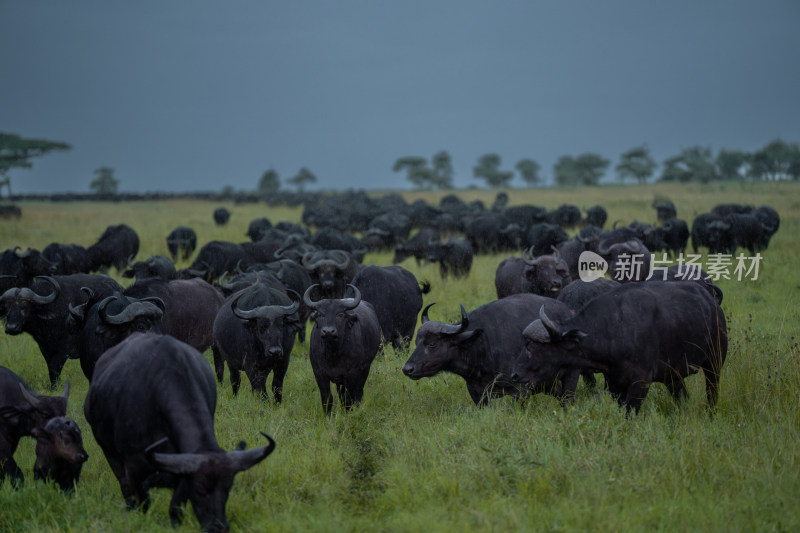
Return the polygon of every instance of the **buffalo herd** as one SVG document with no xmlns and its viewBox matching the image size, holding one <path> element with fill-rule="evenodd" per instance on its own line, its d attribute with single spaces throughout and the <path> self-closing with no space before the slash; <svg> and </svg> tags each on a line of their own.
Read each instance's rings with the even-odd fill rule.
<svg viewBox="0 0 800 533">
<path fill-rule="evenodd" d="M 709 254 L 733 254 L 740 248 L 754 255 L 766 249 L 781 220 L 774 208 L 726 204 L 697 215 L 690 227 L 670 201 L 654 201 L 657 223 L 616 222 L 606 230 L 607 212 L 603 207 L 509 205 L 501 194 L 490 208 L 447 194 L 436 207 L 421 200 L 408 204 L 399 194 L 376 199 L 355 192 L 306 202 L 300 224 L 257 218 L 248 225 L 245 242 L 207 241 L 197 250 L 197 233 L 184 225 L 165 236 L 168 253 L 133 262 L 140 246 L 136 231 L 124 224 L 109 227 L 90 247 L 55 242 L 41 250 L 10 248 L 0 254 L 0 311 L 7 335 L 29 334 L 40 348 L 53 389 L 67 360 L 77 358 L 89 385 L 83 413 L 118 482 L 128 508 L 147 509 L 149 487 L 171 487 L 170 519 L 179 524 L 187 500 L 205 531 L 227 531 L 225 506 L 235 474 L 255 466 L 274 450 L 274 439 L 255 449 L 222 450 L 213 430 L 217 395 L 227 365 L 233 392 L 238 393 L 243 370 L 254 392 L 268 399 L 266 384 L 271 373 L 271 399 L 282 402 L 284 380 L 296 342 L 304 342 L 310 325 L 307 354 L 326 415 L 334 410 L 331 382 L 345 411 L 361 402 L 372 364 L 384 345 L 412 352 L 397 370 L 416 381 L 445 371 L 463 377 L 471 400 L 480 407 L 505 394 L 524 400 L 539 391 L 572 402 L 580 379 L 593 388 L 599 373 L 609 394 L 628 412 L 637 414 L 652 382 L 663 383 L 677 402 L 686 397 L 685 377 L 703 371 L 709 408 L 714 408 L 727 349 L 727 330 L 721 291 L 705 271 L 670 267 L 663 278 L 649 279 L 649 271 L 615 279 L 581 280 L 579 258 L 587 251 L 607 262 L 610 274 L 632 256 L 641 256 L 647 265 L 657 252 L 674 258 L 685 252 L 690 236 L 693 249 L 706 248 Z M 73 491 L 87 456 L 77 422 L 65 417 L 69 382 L 61 396 L 37 395 L 12 370 L 0 366 L 0 475 L 18 487 L 24 476 L 12 456 L 24 436 L 37 439 L 34 477 L 53 481 L 65 491 Z M 433 302 L 424 302 L 432 287 L 398 264 L 413 256 L 415 265 L 438 263 L 442 286 L 470 276 L 475 255 L 496 254 L 495 299 L 469 311 L 461 304 L 458 323 L 434 321 L 429 316 Z M 367 265 L 365 255 L 376 252 L 394 253 L 394 266 Z M 106 274 L 111 267 L 134 282 L 125 288 Z M 222 207 L 213 213 L 216 224 L 227 224 L 231 213 Z M 210 349 L 213 366 L 201 354 Z M 176 269 L 178 258 L 190 266 Z"/>
</svg>

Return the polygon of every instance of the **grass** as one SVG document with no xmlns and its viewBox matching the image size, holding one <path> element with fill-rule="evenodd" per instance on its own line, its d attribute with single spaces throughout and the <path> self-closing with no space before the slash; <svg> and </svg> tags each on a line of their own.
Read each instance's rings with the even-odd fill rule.
<svg viewBox="0 0 800 533">
<path fill-rule="evenodd" d="M 796 236 L 800 230 L 800 183 L 739 184 L 665 185 L 510 191 L 511 204 L 532 203 L 552 208 L 566 202 L 586 207 L 599 203 L 608 208 L 610 221 L 655 220 L 650 204 L 655 193 L 668 195 L 676 204 L 679 216 L 688 220 L 718 203 L 735 202 L 773 205 L 781 215 L 781 227 L 764 256 L 757 281 L 720 280 L 731 338 L 716 413 L 708 416 L 701 376 L 688 378 L 689 402 L 677 407 L 661 385 L 652 386 L 639 416 L 628 419 L 609 397 L 579 387 L 575 404 L 563 409 L 554 398 L 538 395 L 522 406 L 505 397 L 483 411 L 474 408 L 461 378 L 449 374 L 413 382 L 399 372 L 409 353 L 388 348 L 375 360 L 362 404 L 347 415 L 336 409 L 330 420 L 324 416 L 304 345 L 295 345 L 281 406 L 254 398 L 246 382 L 235 398 L 227 382 L 220 388 L 215 428 L 221 445 L 231 450 L 241 438 L 259 446 L 261 429 L 277 440 L 275 454 L 237 478 L 226 509 L 233 531 L 505 531 L 509 530 L 622 531 L 800 531 L 800 368 L 798 292 L 800 288 Z M 83 416 L 83 401 L 88 385 L 76 361 L 69 361 L 63 373 L 73 387 L 68 413 L 82 428 L 89 458 L 74 496 L 66 497 L 54 486 L 33 481 L 34 440 L 24 438 L 16 457 L 26 476 L 25 487 L 16 491 L 7 483 L 0 487 L 0 531 L 169 531 L 169 490 L 152 490 L 153 505 L 149 513 L 127 512 L 117 484 Z M 300 221 L 300 209 L 225 205 L 234 213 L 227 227 L 214 227 L 211 215 L 217 204 L 197 201 L 166 201 L 149 203 L 93 204 L 22 203 L 23 219 L 0 222 L 0 249 L 16 246 L 40 248 L 53 241 L 90 245 L 109 224 L 128 223 L 141 235 L 140 257 L 166 253 L 165 236 L 178 224 L 194 227 L 202 244 L 216 238 L 242 242 L 252 218 Z M 437 268 L 407 260 L 401 265 L 434 284 L 425 302 L 438 302 L 430 311 L 433 320 L 457 321 L 460 301 L 469 310 L 494 299 L 494 270 L 505 255 L 479 257 L 466 281 L 441 281 Z M 27 335 L 12 337 L 0 333 L 0 363 L 18 372 L 36 391 L 47 392 L 47 373 L 39 349 Z M 462 198 L 492 204 L 493 191 L 460 191 Z M 365 263 L 390 264 L 391 254 L 368 254 Z M 438 204 L 440 193 L 407 193 L 408 201 L 421 197 Z M 194 514 L 188 511 L 182 530 L 198 530 Z"/>
</svg>

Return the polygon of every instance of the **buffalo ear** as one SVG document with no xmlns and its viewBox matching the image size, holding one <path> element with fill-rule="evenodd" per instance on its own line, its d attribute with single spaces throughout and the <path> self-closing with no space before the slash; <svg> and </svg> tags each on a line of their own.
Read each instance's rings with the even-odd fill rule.
<svg viewBox="0 0 800 533">
<path fill-rule="evenodd" d="M 562 335 L 562 340 L 570 342 L 574 342 L 576 344 L 580 344 L 585 337 L 587 337 L 587 333 L 577 329 L 573 329 L 566 332 Z"/>
<path fill-rule="evenodd" d="M 48 432 L 41 428 L 37 427 L 31 431 L 31 435 L 38 440 L 43 440 L 48 442 L 52 442 L 51 436 Z"/>
<path fill-rule="evenodd" d="M 471 342 L 477 339 L 482 335 L 484 330 L 481 328 L 475 328 L 477 329 L 465 331 L 456 335 L 455 335 L 454 339 L 457 344 L 462 344 Z"/>
</svg>

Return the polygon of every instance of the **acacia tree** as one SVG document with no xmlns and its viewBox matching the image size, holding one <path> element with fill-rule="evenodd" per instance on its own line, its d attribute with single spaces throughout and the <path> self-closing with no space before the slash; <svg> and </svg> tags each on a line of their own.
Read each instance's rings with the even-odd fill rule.
<svg viewBox="0 0 800 533">
<path fill-rule="evenodd" d="M 452 189 L 453 185 L 452 184 L 453 173 L 452 160 L 450 155 L 447 151 L 443 150 L 433 155 L 432 160 L 434 185 L 440 189 Z"/>
<path fill-rule="evenodd" d="M 267 169 L 262 175 L 258 184 L 258 192 L 261 194 L 267 194 L 277 192 L 280 188 L 280 181 L 278 172 L 273 169 Z"/>
<path fill-rule="evenodd" d="M 596 185 L 604 174 L 611 162 L 597 154 L 591 153 L 584 153 L 575 158 L 567 155 L 560 157 L 554 165 L 554 174 L 556 182 L 560 185 L 568 185 L 572 186 L 583 185 Z"/>
<path fill-rule="evenodd" d="M 541 180 L 539 175 L 540 165 L 533 160 L 526 158 L 521 160 L 515 165 L 524 182 L 530 186 L 538 184 Z"/>
<path fill-rule="evenodd" d="M 477 166 L 473 167 L 474 177 L 485 179 L 488 187 L 493 188 L 498 188 L 507 187 L 513 176 L 513 171 L 503 171 L 499 169 L 501 162 L 500 155 L 493 153 L 483 155 L 479 158 Z"/>
<path fill-rule="evenodd" d="M 407 179 L 416 187 L 420 189 L 447 189 L 452 188 L 452 166 L 450 156 L 446 151 L 441 151 L 433 156 L 433 169 L 428 166 L 426 158 L 415 156 L 406 156 L 398 158 L 393 167 L 393 171 L 397 172 L 405 170 L 407 173 Z"/>
<path fill-rule="evenodd" d="M 621 181 L 627 178 L 632 178 L 637 180 L 640 184 L 644 184 L 653 174 L 657 164 L 650 155 L 649 150 L 646 146 L 639 146 L 631 149 L 620 155 L 620 162 L 616 165 L 615 169 Z"/>
<path fill-rule="evenodd" d="M 715 159 L 715 163 L 720 179 L 726 180 L 739 179 L 746 175 L 749 167 L 752 155 L 746 152 L 737 150 L 729 150 L 721 149 L 718 153 Z"/>
<path fill-rule="evenodd" d="M 67 143 L 38 139 L 26 139 L 18 135 L 0 132 L 0 179 L 0 186 L 4 185 L 8 187 L 9 196 L 11 196 L 10 178 L 8 176 L 9 171 L 15 168 L 31 168 L 33 163 L 29 160 L 56 150 L 68 150 L 72 147 Z"/>
<path fill-rule="evenodd" d="M 287 179 L 287 182 L 297 187 L 298 191 L 302 192 L 307 184 L 313 183 L 317 183 L 317 178 L 310 170 L 303 166 L 294 177 Z"/>
<path fill-rule="evenodd" d="M 97 176 L 90 184 L 90 189 L 99 195 L 112 195 L 117 193 L 119 182 L 114 176 L 114 169 L 107 166 L 103 166 L 94 170 L 94 172 Z"/>
<path fill-rule="evenodd" d="M 790 144 L 779 139 L 771 142 L 753 154 L 751 168 L 749 174 L 752 178 L 763 180 L 790 179 L 796 180 L 800 179 L 800 145 L 794 143 Z"/>
<path fill-rule="evenodd" d="M 663 164 L 663 169 L 658 181 L 675 182 L 679 182 L 683 183 L 691 181 L 706 183 L 719 178 L 710 147 L 692 146 L 682 150 L 680 154 L 671 157 L 665 160 Z"/>
</svg>

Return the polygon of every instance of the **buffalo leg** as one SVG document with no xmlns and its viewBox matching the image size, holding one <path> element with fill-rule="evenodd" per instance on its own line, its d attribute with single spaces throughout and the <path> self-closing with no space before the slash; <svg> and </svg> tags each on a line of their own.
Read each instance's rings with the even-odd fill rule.
<svg viewBox="0 0 800 533">
<path fill-rule="evenodd" d="M 324 410 L 326 415 L 330 415 L 332 408 L 333 401 L 333 397 L 331 392 L 330 383 L 327 378 L 315 376 L 316 381 L 320 392 L 322 404 Z"/>
<path fill-rule="evenodd" d="M 55 389 L 65 363 L 67 359 L 67 354 L 60 354 L 47 360 L 48 371 L 50 380 L 50 385 L 51 389 Z"/>
<path fill-rule="evenodd" d="M 581 375 L 580 370 L 576 369 L 563 376 L 561 384 L 561 390 L 559 392 L 560 399 L 562 406 L 574 401 L 575 393 L 576 388 Z"/>
<path fill-rule="evenodd" d="M 489 398 L 489 394 L 484 388 L 468 383 L 467 388 L 471 398 L 478 408 L 490 406 Z"/>
<path fill-rule="evenodd" d="M 189 484 L 185 479 L 181 479 L 174 490 L 172 498 L 169 507 L 169 514 L 172 526 L 177 527 L 182 523 L 184 511 L 184 507 L 189 497 Z"/>
<path fill-rule="evenodd" d="M 225 361 L 215 344 L 212 348 L 213 359 L 215 372 L 217 379 L 218 383 L 222 384 L 224 376 L 224 365 Z"/>
<path fill-rule="evenodd" d="M 237 395 L 240 387 L 241 379 L 240 371 L 231 368 L 229 364 L 230 383 L 231 383 L 233 395 Z"/>
<path fill-rule="evenodd" d="M 683 379 L 677 378 L 672 380 L 665 383 L 676 404 L 681 404 L 683 400 L 687 399 L 688 395 Z"/>
<path fill-rule="evenodd" d="M 0 484 L 8 476 L 12 485 L 16 489 L 21 488 L 24 481 L 24 476 L 22 471 L 14 460 L 12 456 L 8 455 L 5 459 L 0 458 Z"/>
<path fill-rule="evenodd" d="M 272 392 L 276 403 L 282 403 L 282 398 L 283 382 L 288 369 L 288 356 L 284 365 L 283 363 L 279 368 L 275 368 L 273 372 L 273 378 L 271 386 Z"/>
<path fill-rule="evenodd" d="M 250 370 L 246 372 L 254 394 L 258 395 L 262 399 L 266 399 L 267 395 L 266 390 L 266 382 L 268 374 L 267 372 L 260 370 Z"/>
<path fill-rule="evenodd" d="M 718 370 L 712 365 L 707 363 L 703 365 L 703 373 L 705 378 L 706 386 L 707 399 L 710 410 L 715 407 L 718 395 L 719 381 L 720 376 Z"/>
<path fill-rule="evenodd" d="M 634 409 L 635 413 L 638 414 L 642 403 L 646 396 L 649 389 L 650 383 L 644 380 L 640 380 L 634 382 L 628 386 L 627 392 L 622 403 L 626 408 L 627 414 L 630 414 L 631 409 Z"/>
</svg>

